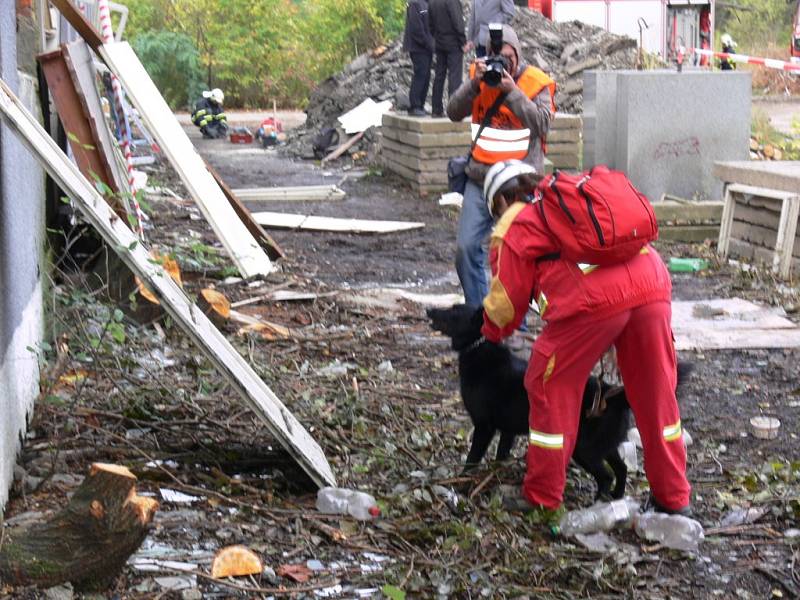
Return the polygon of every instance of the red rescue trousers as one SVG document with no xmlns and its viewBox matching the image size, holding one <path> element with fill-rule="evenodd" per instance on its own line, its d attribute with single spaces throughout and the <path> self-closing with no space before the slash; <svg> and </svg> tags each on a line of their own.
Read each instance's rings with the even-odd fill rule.
<svg viewBox="0 0 800 600">
<path fill-rule="evenodd" d="M 676 397 L 676 360 L 671 327 L 671 303 L 660 301 L 643 305 L 606 318 L 584 315 L 548 323 L 534 344 L 525 380 L 530 405 L 529 422 L 530 430 L 526 473 L 523 484 L 523 494 L 532 503 L 555 509 L 561 505 L 567 469 L 576 442 L 584 387 L 592 368 L 612 345 L 616 346 L 618 364 L 628 399 L 639 429 L 643 446 L 645 472 L 654 498 L 662 507 L 679 510 L 689 504 L 690 486 L 686 477 L 686 455 Z"/>
</svg>

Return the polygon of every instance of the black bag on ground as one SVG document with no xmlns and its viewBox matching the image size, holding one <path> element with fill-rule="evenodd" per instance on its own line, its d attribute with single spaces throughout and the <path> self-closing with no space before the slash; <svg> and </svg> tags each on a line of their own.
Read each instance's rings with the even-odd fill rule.
<svg viewBox="0 0 800 600">
<path fill-rule="evenodd" d="M 312 147 L 315 158 L 320 159 L 324 157 L 328 152 L 328 150 L 339 144 L 339 135 L 337 130 L 332 127 L 328 127 L 322 129 L 314 138 L 312 142 Z"/>
</svg>

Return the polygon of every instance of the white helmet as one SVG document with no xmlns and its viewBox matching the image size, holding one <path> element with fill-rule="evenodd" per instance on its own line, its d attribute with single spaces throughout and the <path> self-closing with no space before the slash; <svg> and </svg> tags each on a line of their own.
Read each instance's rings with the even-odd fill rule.
<svg viewBox="0 0 800 600">
<path fill-rule="evenodd" d="M 528 164 L 516 159 L 512 159 L 495 163 L 489 170 L 484 181 L 484 195 L 490 215 L 492 214 L 492 209 L 495 195 L 504 185 L 519 175 L 528 174 L 532 175 L 536 174 L 535 168 Z"/>
<path fill-rule="evenodd" d="M 723 45 L 736 48 L 737 44 L 733 39 L 730 34 L 726 33 L 721 36 L 720 40 L 722 44 Z"/>
<path fill-rule="evenodd" d="M 215 88 L 210 91 L 203 91 L 203 98 L 209 98 L 218 104 L 222 104 L 224 100 L 224 94 L 220 88 Z"/>
</svg>

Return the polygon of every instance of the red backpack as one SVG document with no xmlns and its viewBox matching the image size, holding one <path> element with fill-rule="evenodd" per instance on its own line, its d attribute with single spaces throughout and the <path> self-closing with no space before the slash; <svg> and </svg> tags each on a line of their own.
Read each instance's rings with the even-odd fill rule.
<svg viewBox="0 0 800 600">
<path fill-rule="evenodd" d="M 624 174 L 601 165 L 585 173 L 575 176 L 561 172 L 545 177 L 537 187 L 536 194 L 537 204 L 544 221 L 561 245 L 559 256 L 575 262 L 599 265 L 609 265 L 627 261 L 634 256 L 649 242 L 658 238 L 657 221 L 651 204 L 646 197 L 635 188 Z"/>
</svg>

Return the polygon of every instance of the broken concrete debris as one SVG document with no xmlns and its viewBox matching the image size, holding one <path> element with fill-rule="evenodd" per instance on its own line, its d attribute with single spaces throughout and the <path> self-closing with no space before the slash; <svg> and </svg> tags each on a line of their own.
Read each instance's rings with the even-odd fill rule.
<svg viewBox="0 0 800 600">
<path fill-rule="evenodd" d="M 512 24 L 519 36 L 525 60 L 553 76 L 559 87 L 555 100 L 559 111 L 570 113 L 580 113 L 582 109 L 582 72 L 587 69 L 630 69 L 634 67 L 637 53 L 636 42 L 631 38 L 611 34 L 602 29 L 576 21 L 556 23 L 529 9 L 519 7 Z M 408 91 L 412 73 L 412 65 L 407 53 L 403 52 L 399 40 L 389 45 L 358 56 L 340 72 L 319 84 L 312 94 L 306 112 L 308 117 L 304 128 L 297 130 L 286 146 L 288 152 L 296 156 L 312 156 L 311 141 L 321 128 L 337 126 L 338 118 L 368 98 L 378 102 L 390 100 L 397 111 L 408 110 Z M 367 135 L 359 147 L 374 157 L 376 137 Z"/>
</svg>

